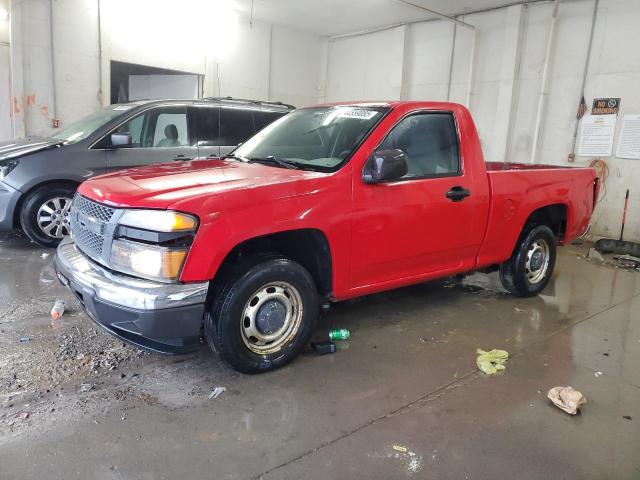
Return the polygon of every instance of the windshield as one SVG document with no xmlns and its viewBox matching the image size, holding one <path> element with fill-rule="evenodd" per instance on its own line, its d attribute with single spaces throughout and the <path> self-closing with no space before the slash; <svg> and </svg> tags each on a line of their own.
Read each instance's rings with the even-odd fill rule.
<svg viewBox="0 0 640 480">
<path fill-rule="evenodd" d="M 385 114 L 389 108 L 350 106 L 334 106 L 301 109 L 294 111 L 272 123 L 239 147 L 232 153 L 236 156 L 250 160 L 256 160 L 272 158 L 293 164 L 299 168 L 306 168 L 323 171 L 330 171 L 342 164 Z"/>
<path fill-rule="evenodd" d="M 103 126 L 116 117 L 120 115 L 125 111 L 133 107 L 128 105 L 112 105 L 87 116 L 73 123 L 66 128 L 53 134 L 52 137 L 58 140 L 64 141 L 65 143 L 72 144 L 80 141 L 86 138 L 97 129 Z"/>
</svg>

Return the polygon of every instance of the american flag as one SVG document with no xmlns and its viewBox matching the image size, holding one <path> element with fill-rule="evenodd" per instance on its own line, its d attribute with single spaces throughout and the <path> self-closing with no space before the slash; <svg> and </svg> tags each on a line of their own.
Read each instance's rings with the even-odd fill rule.
<svg viewBox="0 0 640 480">
<path fill-rule="evenodd" d="M 583 94 L 581 101 L 577 111 L 577 116 L 575 117 L 579 120 L 583 117 L 588 110 L 588 108 Z"/>
</svg>

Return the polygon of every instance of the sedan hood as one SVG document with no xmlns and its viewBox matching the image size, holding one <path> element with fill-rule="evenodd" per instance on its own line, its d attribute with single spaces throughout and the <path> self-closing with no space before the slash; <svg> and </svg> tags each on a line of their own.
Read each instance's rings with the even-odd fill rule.
<svg viewBox="0 0 640 480">
<path fill-rule="evenodd" d="M 51 138 L 40 138 L 36 139 L 27 139 L 4 142 L 0 142 L 0 160 L 15 158 L 34 153 L 51 148 L 59 147 L 63 145 L 63 141 Z"/>
<path fill-rule="evenodd" d="M 214 159 L 204 159 L 185 162 L 175 162 L 125 170 L 92 178 L 80 186 L 78 192 L 98 202 L 117 207 L 150 208 L 178 208 L 182 205 L 198 203 L 214 195 L 220 196 L 231 191 L 237 191 L 277 185 L 291 184 L 292 188 L 277 188 L 280 198 L 299 194 L 305 188 L 300 185 L 292 187 L 301 180 L 321 177 L 327 175 L 321 173 L 275 167 L 254 163 L 246 163 L 236 160 Z"/>
</svg>

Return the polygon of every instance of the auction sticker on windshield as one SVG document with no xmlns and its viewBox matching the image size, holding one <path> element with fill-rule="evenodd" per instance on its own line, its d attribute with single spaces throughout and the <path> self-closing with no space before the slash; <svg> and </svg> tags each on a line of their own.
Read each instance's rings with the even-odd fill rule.
<svg viewBox="0 0 640 480">
<path fill-rule="evenodd" d="M 348 107 L 350 108 L 340 108 L 336 118 L 353 118 L 357 119 L 368 120 L 372 118 L 379 113 L 379 111 L 366 109 Z"/>
</svg>

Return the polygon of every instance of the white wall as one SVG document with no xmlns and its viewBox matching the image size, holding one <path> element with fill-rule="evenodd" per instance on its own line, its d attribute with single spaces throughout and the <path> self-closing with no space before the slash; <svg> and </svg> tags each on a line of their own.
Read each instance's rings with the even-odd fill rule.
<svg viewBox="0 0 640 480">
<path fill-rule="evenodd" d="M 55 113 L 61 128 L 101 107 L 99 67 L 98 26 L 98 1 L 76 0 L 56 0 L 54 4 L 53 12 L 55 59 L 55 86 L 56 98 Z"/>
<path fill-rule="evenodd" d="M 9 46 L 0 43 L 0 140 L 12 138 L 11 106 L 10 73 L 10 63 Z"/>
<path fill-rule="evenodd" d="M 12 102 L 11 98 L 10 79 L 10 50 L 9 43 L 10 39 L 9 30 L 10 23 L 8 19 L 6 20 L 0 20 L 0 140 L 11 137 L 12 133 L 11 110 L 11 106 Z M 8 11 L 9 7 L 8 0 L 0 0 L 0 7 Z"/>
<path fill-rule="evenodd" d="M 183 0 L 178 6 L 173 0 L 56 0 L 53 4 L 53 35 L 55 74 L 54 82 L 51 65 L 50 0 L 14 0 L 11 22 L 13 32 L 12 53 L 12 82 L 18 110 L 15 120 L 16 137 L 48 134 L 52 118 L 59 118 L 61 128 L 108 103 L 110 99 L 110 61 L 115 60 L 202 75 L 204 96 L 230 96 L 254 99 L 277 100 L 298 105 L 314 104 L 324 92 L 319 92 L 323 40 L 317 36 L 258 21 L 252 22 L 230 10 L 221 10 L 222 1 Z M 14 136 L 10 129 L 4 126 L 0 109 L 0 141 Z M 3 31 L 0 24 L 0 43 Z"/>
<path fill-rule="evenodd" d="M 525 6 L 517 5 L 478 14 L 466 15 L 460 19 L 477 27 L 476 57 L 470 106 L 479 130 L 486 160 L 530 162 L 535 121 L 552 10 L 552 3 L 543 2 Z M 450 89 L 450 100 L 466 104 L 472 35 L 468 29 L 457 26 L 451 86 L 448 81 L 453 37 L 453 25 L 443 21 L 432 21 L 329 42 L 326 101 L 350 99 L 408 99 L 445 100 Z M 563 0 L 560 4 L 555 43 L 550 62 L 549 83 L 540 135 L 538 158 L 539 163 L 570 165 L 567 159 L 571 149 L 593 10 L 593 0 Z M 619 131 L 624 113 L 640 113 L 640 51 L 637 25 L 640 20 L 640 3 L 636 0 L 601 0 L 599 9 L 585 94 L 589 108 L 595 97 L 622 97 L 622 109 L 618 124 Z M 625 189 L 632 189 L 625 238 L 640 242 L 640 161 L 606 158 L 610 171 L 606 192 L 594 215 L 593 235 L 616 236 L 619 228 Z M 592 159 L 579 157 L 575 165 L 586 165 Z M 375 68 L 385 64 L 394 70 Z"/>
<path fill-rule="evenodd" d="M 271 61 L 269 83 L 270 88 L 269 99 L 293 104 L 299 107 L 317 103 L 319 96 L 324 94 L 320 89 L 322 66 L 323 45 L 318 37 L 312 36 L 280 26 L 273 26 L 271 40 Z"/>
<path fill-rule="evenodd" d="M 326 89 L 326 99 L 332 101 L 369 100 L 382 100 L 400 97 L 402 81 L 403 52 L 406 27 L 400 27 L 363 36 L 357 36 L 333 41 L 329 43 L 329 52 Z"/>
</svg>

